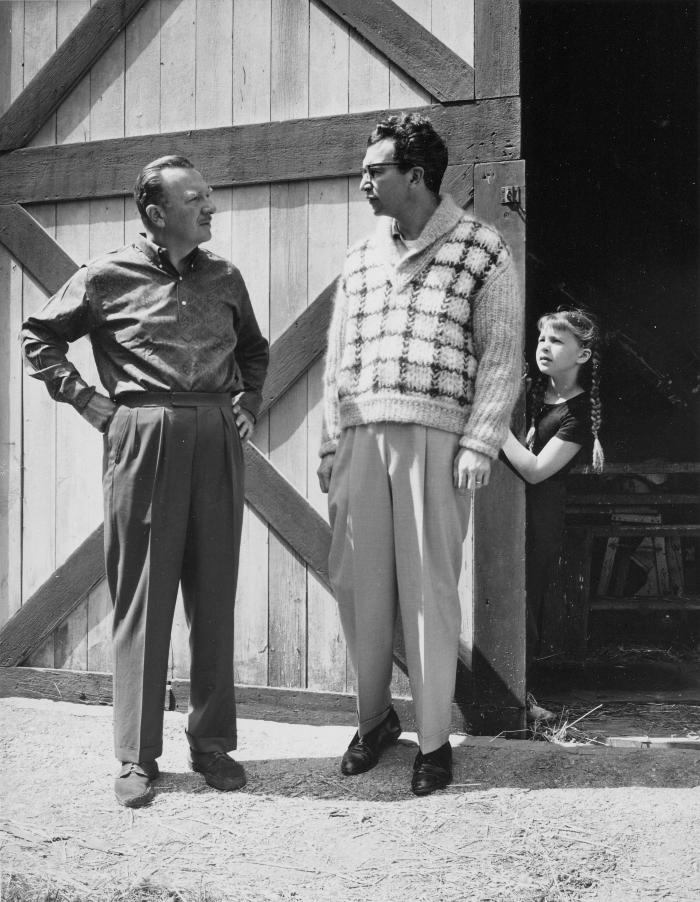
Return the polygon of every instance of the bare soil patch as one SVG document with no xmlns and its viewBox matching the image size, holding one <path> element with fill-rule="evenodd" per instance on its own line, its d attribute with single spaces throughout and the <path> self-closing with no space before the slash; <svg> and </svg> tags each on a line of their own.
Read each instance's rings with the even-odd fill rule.
<svg viewBox="0 0 700 902">
<path fill-rule="evenodd" d="M 222 794 L 208 788 L 202 777 L 188 771 L 183 714 L 167 712 L 161 777 L 153 805 L 135 812 L 118 807 L 111 791 L 116 764 L 111 757 L 111 708 L 13 698 L 0 700 L 2 724 L 2 859 L 6 893 L 12 880 L 60 888 L 61 895 L 24 898 L 103 901 L 131 891 L 131 897 L 192 901 L 260 902 L 264 900 L 424 902 L 524 902 L 568 900 L 695 900 L 700 898 L 700 757 L 695 750 L 650 751 L 591 747 L 562 748 L 548 743 L 455 736 L 455 783 L 448 790 L 420 800 L 411 794 L 409 783 L 416 737 L 408 732 L 373 771 L 358 778 L 341 777 L 338 760 L 353 731 L 352 724 L 296 724 L 240 719 L 238 758 L 245 763 L 249 783 L 240 793 Z"/>
</svg>

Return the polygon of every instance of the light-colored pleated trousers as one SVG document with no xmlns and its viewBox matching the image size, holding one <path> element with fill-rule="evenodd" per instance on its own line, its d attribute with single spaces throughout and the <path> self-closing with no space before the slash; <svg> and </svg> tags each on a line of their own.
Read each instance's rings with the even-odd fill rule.
<svg viewBox="0 0 700 902">
<path fill-rule="evenodd" d="M 391 704 L 392 649 L 397 606 L 401 615 L 409 676 L 421 751 L 425 754 L 441 746 L 449 738 L 461 619 L 458 589 L 463 544 L 468 524 L 471 497 L 454 490 L 452 474 L 459 436 L 444 431 L 411 424 L 378 423 L 344 429 L 335 457 L 329 494 L 329 507 L 332 530 L 329 570 L 351 659 L 356 674 L 359 732 L 362 737 L 382 721 Z"/>
</svg>

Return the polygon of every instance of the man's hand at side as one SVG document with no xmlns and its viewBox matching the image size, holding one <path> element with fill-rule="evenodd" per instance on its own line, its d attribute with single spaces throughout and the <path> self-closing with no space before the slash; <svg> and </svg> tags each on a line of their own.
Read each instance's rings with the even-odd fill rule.
<svg viewBox="0 0 700 902">
<path fill-rule="evenodd" d="M 491 468 L 491 461 L 489 457 L 481 453 L 465 448 L 460 448 L 455 458 L 453 468 L 453 475 L 454 487 L 461 492 L 473 491 L 487 485 L 489 481 Z"/>
<path fill-rule="evenodd" d="M 252 436 L 254 428 L 254 417 L 246 409 L 241 407 L 238 403 L 233 403 L 233 410 L 236 423 L 241 441 L 248 441 Z"/>
<path fill-rule="evenodd" d="M 106 432 L 110 421 L 118 405 L 108 397 L 97 392 L 95 392 L 86 405 L 80 412 L 83 417 L 88 423 L 101 432 Z"/>
<path fill-rule="evenodd" d="M 326 454 L 321 460 L 321 462 L 317 470 L 317 474 L 321 490 L 324 494 L 328 494 L 335 454 Z"/>
</svg>

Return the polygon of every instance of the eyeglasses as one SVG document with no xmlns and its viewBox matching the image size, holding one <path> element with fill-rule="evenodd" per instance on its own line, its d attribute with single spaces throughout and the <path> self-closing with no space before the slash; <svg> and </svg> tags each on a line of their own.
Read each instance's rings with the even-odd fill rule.
<svg viewBox="0 0 700 902">
<path fill-rule="evenodd" d="M 367 178 L 371 181 L 374 182 L 379 174 L 380 174 L 382 169 L 390 167 L 399 167 L 401 164 L 397 162 L 384 162 L 370 165 L 362 168 L 361 173 L 362 179 Z"/>
</svg>

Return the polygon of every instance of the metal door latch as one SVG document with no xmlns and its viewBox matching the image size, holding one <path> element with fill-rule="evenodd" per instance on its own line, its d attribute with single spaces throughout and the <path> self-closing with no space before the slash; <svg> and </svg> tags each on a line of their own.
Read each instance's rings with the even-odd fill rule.
<svg viewBox="0 0 700 902">
<path fill-rule="evenodd" d="M 521 186 L 510 185 L 501 187 L 500 192 L 500 202 L 502 205 L 515 206 L 519 205 L 521 200 Z"/>
</svg>

